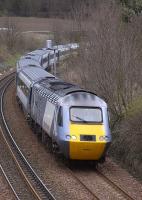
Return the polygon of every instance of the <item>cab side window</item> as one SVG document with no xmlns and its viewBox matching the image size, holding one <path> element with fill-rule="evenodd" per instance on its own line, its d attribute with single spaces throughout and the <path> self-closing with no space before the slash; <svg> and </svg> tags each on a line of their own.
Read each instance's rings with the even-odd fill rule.
<svg viewBox="0 0 142 200">
<path fill-rule="evenodd" d="M 61 106 L 59 109 L 57 121 L 59 126 L 61 126 L 62 128 L 63 124 L 63 110 Z"/>
</svg>

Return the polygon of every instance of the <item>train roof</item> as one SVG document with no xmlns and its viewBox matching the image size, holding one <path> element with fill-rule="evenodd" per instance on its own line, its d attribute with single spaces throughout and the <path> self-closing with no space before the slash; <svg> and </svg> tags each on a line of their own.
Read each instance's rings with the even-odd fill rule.
<svg viewBox="0 0 142 200">
<path fill-rule="evenodd" d="M 41 56 L 37 54 L 32 53 L 28 53 L 25 57 L 26 57 L 30 59 L 32 59 L 36 61 L 40 62 L 41 58 Z"/>
<path fill-rule="evenodd" d="M 35 87 L 37 91 L 37 92 L 41 94 L 41 96 L 46 97 L 54 104 L 56 104 L 59 99 L 66 96 L 66 95 L 73 94 L 78 92 L 82 92 L 89 93 L 94 95 L 96 94 L 91 92 L 80 88 L 79 86 L 69 83 L 66 82 L 57 78 L 53 79 L 45 78 L 44 80 L 40 80 L 36 85 L 35 83 Z"/>
<path fill-rule="evenodd" d="M 45 49 L 38 49 L 34 51 L 33 51 L 27 54 L 30 55 L 36 55 L 37 57 L 37 55 L 41 56 L 49 52 Z"/>
<path fill-rule="evenodd" d="M 47 89 L 51 91 L 57 95 L 61 97 L 66 95 L 67 93 L 72 92 L 76 90 L 82 90 L 79 87 L 70 83 L 68 83 L 62 80 L 58 79 L 54 79 L 50 80 L 52 79 L 48 80 L 50 79 L 46 79 L 40 82 L 40 87 Z"/>
<path fill-rule="evenodd" d="M 54 48 L 62 51 L 71 49 L 75 49 L 79 48 L 79 44 L 77 43 L 68 43 L 70 44 L 61 45 L 57 45 L 52 48 Z"/>
<path fill-rule="evenodd" d="M 47 72 L 41 68 L 37 67 L 27 67 L 25 68 L 24 69 L 20 71 L 20 73 L 25 75 L 31 82 L 36 82 L 42 79 L 47 78 L 54 78 L 56 77 L 51 74 Z"/>
<path fill-rule="evenodd" d="M 33 59 L 29 56 L 25 56 L 23 57 L 19 60 L 17 64 L 18 64 L 18 67 L 22 68 L 28 66 L 32 66 L 35 67 L 33 66 L 37 67 L 41 67 L 38 61 L 37 61 Z"/>
</svg>

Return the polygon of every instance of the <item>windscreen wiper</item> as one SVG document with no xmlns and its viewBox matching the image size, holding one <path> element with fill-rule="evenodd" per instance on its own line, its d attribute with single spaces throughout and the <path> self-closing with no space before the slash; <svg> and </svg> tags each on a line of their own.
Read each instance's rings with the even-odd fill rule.
<svg viewBox="0 0 142 200">
<path fill-rule="evenodd" d="M 75 116 L 75 118 L 80 120 L 81 121 L 85 123 L 86 123 L 88 122 L 83 119 L 77 116 L 73 115 L 74 118 Z"/>
</svg>

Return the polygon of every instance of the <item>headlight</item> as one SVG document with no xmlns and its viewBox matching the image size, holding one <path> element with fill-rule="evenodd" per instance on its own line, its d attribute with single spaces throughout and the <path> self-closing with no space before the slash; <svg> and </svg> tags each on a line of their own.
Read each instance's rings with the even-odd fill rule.
<svg viewBox="0 0 142 200">
<path fill-rule="evenodd" d="M 73 135 L 72 138 L 74 140 L 78 139 L 77 138 L 77 137 Z"/>
<path fill-rule="evenodd" d="M 70 135 L 66 135 L 66 139 L 69 140 L 71 139 L 71 136 Z"/>
<path fill-rule="evenodd" d="M 105 136 L 100 136 L 99 139 L 100 141 L 104 141 L 105 140 Z"/>
<path fill-rule="evenodd" d="M 109 136 L 100 136 L 99 139 L 101 141 L 109 141 Z"/>
</svg>

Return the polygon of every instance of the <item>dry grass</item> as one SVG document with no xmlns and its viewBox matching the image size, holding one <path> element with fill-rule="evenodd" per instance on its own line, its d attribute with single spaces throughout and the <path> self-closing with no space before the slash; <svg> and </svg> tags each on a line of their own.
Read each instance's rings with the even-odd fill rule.
<svg viewBox="0 0 142 200">
<path fill-rule="evenodd" d="M 0 19 L 0 27 L 7 27 L 9 31 L 1 31 L 0 34 L 0 42 L 1 40 L 0 47 L 0 71 L 1 73 L 7 70 L 12 67 L 14 67 L 18 58 L 26 52 L 28 52 L 44 46 L 45 45 L 45 41 L 54 36 L 48 34 L 28 33 L 21 34 L 22 31 L 31 30 L 41 30 L 40 27 L 44 25 L 46 20 L 47 19 L 25 18 L 15 18 L 17 17 L 11 18 L 7 18 L 3 17 L 1 18 Z M 29 25 L 30 29 L 27 29 Z"/>
<path fill-rule="evenodd" d="M 64 24 L 64 30 L 66 26 L 66 28 L 68 28 L 72 26 L 73 22 L 71 20 L 59 19 L 54 18 L 56 19 L 41 18 L 29 17 L 10 17 L 11 21 L 12 21 L 19 27 L 20 31 L 39 31 L 43 30 L 54 31 L 55 27 L 54 28 L 54 24 L 58 24 L 59 27 L 62 27 Z M 0 27 L 4 27 L 5 26 L 5 22 L 7 18 L 8 17 L 0 17 Z"/>
</svg>

